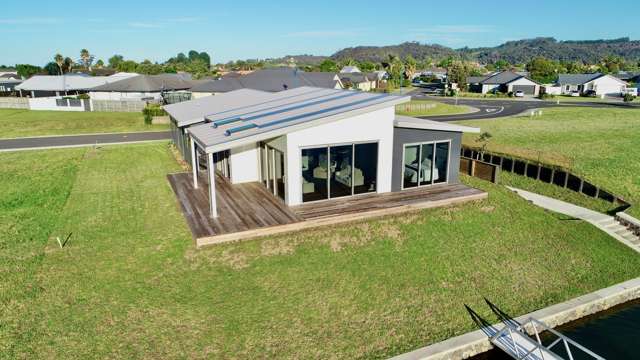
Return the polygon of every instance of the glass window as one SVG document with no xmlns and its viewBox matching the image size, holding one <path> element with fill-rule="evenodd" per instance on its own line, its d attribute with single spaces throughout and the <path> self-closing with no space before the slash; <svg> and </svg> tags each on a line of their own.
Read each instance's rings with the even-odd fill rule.
<svg viewBox="0 0 640 360">
<path fill-rule="evenodd" d="M 414 145 L 410 146 L 406 146 L 404 150 L 403 175 L 403 188 L 410 188 L 419 186 L 418 185 L 419 157 L 420 145 Z"/>
<path fill-rule="evenodd" d="M 324 147 L 323 148 L 303 149 L 301 153 L 302 194 L 303 202 L 314 201 L 328 199 L 328 178 L 329 174 L 328 167 L 328 148 Z"/>
<path fill-rule="evenodd" d="M 447 182 L 449 155 L 449 143 L 436 143 L 436 156 L 435 163 L 434 176 L 433 183 L 442 183 Z"/>
<path fill-rule="evenodd" d="M 356 144 L 354 147 L 354 164 L 352 178 L 354 194 L 359 194 L 371 192 L 375 192 L 376 188 L 378 156 L 378 143 L 368 143 L 366 144 Z"/>
<path fill-rule="evenodd" d="M 353 149 L 353 145 L 346 145 L 342 146 L 336 146 L 330 147 L 330 180 L 329 184 L 330 188 L 330 197 L 334 198 L 352 195 L 352 176 L 353 158 L 352 153 Z"/>
<path fill-rule="evenodd" d="M 421 144 L 420 179 L 420 185 L 431 185 L 434 177 L 437 177 L 437 169 L 433 170 L 434 144 Z"/>
</svg>

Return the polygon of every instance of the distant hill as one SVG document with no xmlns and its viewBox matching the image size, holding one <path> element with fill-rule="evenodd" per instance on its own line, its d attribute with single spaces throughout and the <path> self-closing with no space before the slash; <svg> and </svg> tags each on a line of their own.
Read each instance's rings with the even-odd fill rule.
<svg viewBox="0 0 640 360">
<path fill-rule="evenodd" d="M 422 44 L 417 42 L 406 42 L 398 45 L 384 46 L 361 46 L 348 48 L 338 51 L 330 57 L 337 60 L 353 59 L 359 61 L 370 61 L 379 62 L 387 58 L 390 53 L 404 58 L 409 54 L 419 60 L 430 59 L 439 60 L 449 56 L 460 57 L 469 60 L 476 60 L 482 63 L 492 63 L 499 59 L 504 59 L 511 63 L 525 63 L 537 56 L 543 56 L 553 60 L 576 61 L 583 61 L 587 63 L 595 63 L 608 55 L 616 55 L 628 60 L 640 60 L 640 40 L 632 41 L 628 38 L 605 40 L 579 41 L 558 41 L 553 38 L 534 38 L 507 42 L 501 45 L 494 47 L 454 49 L 439 45 Z"/>
<path fill-rule="evenodd" d="M 475 59 L 482 63 L 490 63 L 502 58 L 512 63 L 524 63 L 537 56 L 543 56 L 549 59 L 567 61 L 581 61 L 592 64 L 597 62 L 607 55 L 619 56 L 627 60 L 640 60 L 640 41 L 632 41 L 628 38 L 624 38 L 608 40 L 578 41 L 558 41 L 553 38 L 536 38 L 508 42 L 493 48 L 459 49 L 460 53 Z"/>
<path fill-rule="evenodd" d="M 417 59 L 440 59 L 457 55 L 456 51 L 447 47 L 439 45 L 433 45 L 421 44 L 417 42 L 407 42 L 397 45 L 383 46 L 379 47 L 375 46 L 362 46 L 346 48 L 337 52 L 331 56 L 335 60 L 339 60 L 353 59 L 359 61 L 365 61 L 380 62 L 388 59 L 388 55 L 391 54 L 404 58 L 409 55 Z"/>
</svg>

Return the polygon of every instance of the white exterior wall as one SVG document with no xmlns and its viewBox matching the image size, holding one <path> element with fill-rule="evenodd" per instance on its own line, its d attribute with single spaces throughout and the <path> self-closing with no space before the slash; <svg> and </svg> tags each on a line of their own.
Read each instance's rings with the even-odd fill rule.
<svg viewBox="0 0 640 360">
<path fill-rule="evenodd" d="M 161 99 L 161 96 L 159 92 L 89 92 L 90 98 L 97 100 L 139 100 L 143 98 L 153 98 L 157 100 Z"/>
<path fill-rule="evenodd" d="M 562 87 L 560 86 L 545 86 L 545 93 L 547 94 L 554 95 L 558 95 L 562 94 Z"/>
<path fill-rule="evenodd" d="M 347 144 L 361 142 L 378 142 L 377 193 L 391 192 L 393 139 L 395 111 L 394 106 L 387 108 L 299 131 L 287 134 L 287 154 L 286 158 L 287 166 L 285 170 L 286 182 L 286 197 L 288 205 L 297 205 L 302 203 L 301 158 L 301 149 L 307 147 L 317 147 L 336 144 Z"/>
<path fill-rule="evenodd" d="M 488 85 L 484 84 L 486 85 L 482 85 L 482 94 L 486 94 L 490 92 L 494 89 L 499 88 L 499 85 L 494 84 Z"/>
<path fill-rule="evenodd" d="M 29 109 L 34 110 L 40 110 L 63 111 L 85 111 L 84 105 L 77 107 L 66 106 L 62 107 L 57 106 L 56 97 L 44 97 L 42 98 L 28 98 Z"/>
<path fill-rule="evenodd" d="M 231 181 L 233 184 L 260 181 L 259 164 L 259 154 L 257 144 L 253 144 L 235 148 L 230 150 L 230 163 Z"/>
<path fill-rule="evenodd" d="M 608 75 L 597 79 L 585 84 L 584 91 L 595 90 L 597 96 L 620 96 L 626 89 L 626 84 L 621 83 L 620 81 Z"/>
</svg>

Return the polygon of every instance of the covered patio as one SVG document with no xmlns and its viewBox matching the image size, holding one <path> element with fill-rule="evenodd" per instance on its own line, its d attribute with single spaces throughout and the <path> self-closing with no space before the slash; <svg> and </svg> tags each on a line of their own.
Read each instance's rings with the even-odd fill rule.
<svg viewBox="0 0 640 360">
<path fill-rule="evenodd" d="M 487 193 L 461 184 L 443 185 L 383 194 L 372 194 L 322 201 L 290 207 L 273 195 L 259 182 L 232 184 L 221 173 L 216 173 L 216 201 L 218 208 L 217 217 L 211 216 L 208 198 L 209 186 L 206 177 L 199 177 L 198 188 L 194 188 L 193 176 L 189 173 L 168 174 L 168 179 L 179 203 L 180 208 L 186 220 L 198 247 L 295 231 L 316 227 L 403 213 L 409 211 L 452 205 L 487 198 Z"/>
</svg>

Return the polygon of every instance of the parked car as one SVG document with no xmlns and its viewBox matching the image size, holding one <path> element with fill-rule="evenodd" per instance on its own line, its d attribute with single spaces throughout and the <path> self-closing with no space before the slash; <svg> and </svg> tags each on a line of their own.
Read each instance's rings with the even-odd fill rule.
<svg viewBox="0 0 640 360">
<path fill-rule="evenodd" d="M 516 97 L 524 97 L 524 95 L 525 95 L 523 91 L 519 90 L 515 92 L 514 95 Z"/>
</svg>

